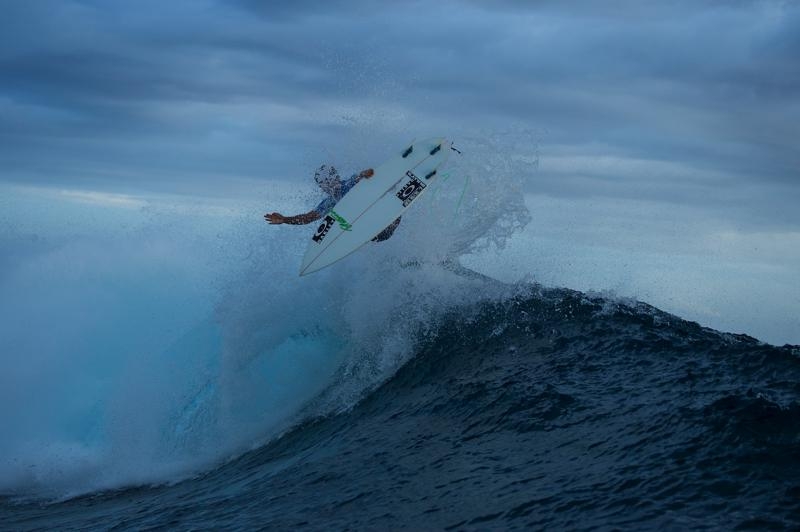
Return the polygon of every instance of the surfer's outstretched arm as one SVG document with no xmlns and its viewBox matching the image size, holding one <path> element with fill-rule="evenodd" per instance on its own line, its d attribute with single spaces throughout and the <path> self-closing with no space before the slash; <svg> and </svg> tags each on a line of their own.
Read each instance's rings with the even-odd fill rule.
<svg viewBox="0 0 800 532">
<path fill-rule="evenodd" d="M 284 216 L 276 212 L 264 214 L 264 217 L 267 222 L 271 224 L 281 224 L 304 225 L 312 222 L 321 218 L 321 214 L 315 210 L 310 211 L 310 212 L 293 216 Z"/>
</svg>

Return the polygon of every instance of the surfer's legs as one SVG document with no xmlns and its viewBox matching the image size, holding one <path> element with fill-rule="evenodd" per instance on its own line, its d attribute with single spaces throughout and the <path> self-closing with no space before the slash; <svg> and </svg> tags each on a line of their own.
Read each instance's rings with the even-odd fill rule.
<svg viewBox="0 0 800 532">
<path fill-rule="evenodd" d="M 402 217 L 399 217 L 394 221 L 373 239 L 374 242 L 381 242 L 386 240 L 390 238 L 396 229 L 399 225 Z"/>
</svg>

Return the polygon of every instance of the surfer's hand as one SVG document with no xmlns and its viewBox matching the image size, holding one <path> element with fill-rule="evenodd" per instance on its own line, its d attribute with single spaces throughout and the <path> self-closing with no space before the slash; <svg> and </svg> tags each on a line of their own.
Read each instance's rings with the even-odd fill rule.
<svg viewBox="0 0 800 532">
<path fill-rule="evenodd" d="M 374 171 L 372 168 L 368 168 L 360 173 L 358 177 L 365 178 L 370 178 L 374 175 Z"/>
<path fill-rule="evenodd" d="M 271 224 L 280 224 L 285 223 L 285 217 L 279 213 L 275 212 L 274 213 L 270 213 L 263 215 L 266 221 Z"/>
</svg>

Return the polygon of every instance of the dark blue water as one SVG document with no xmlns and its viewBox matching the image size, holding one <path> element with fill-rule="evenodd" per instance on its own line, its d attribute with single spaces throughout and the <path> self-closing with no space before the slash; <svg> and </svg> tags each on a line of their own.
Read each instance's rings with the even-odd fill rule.
<svg viewBox="0 0 800 532">
<path fill-rule="evenodd" d="M 621 304 L 567 290 L 546 290 L 535 287 L 524 295 L 482 305 L 467 317 L 454 310 L 433 334 L 420 341 L 415 356 L 387 381 L 371 391 L 350 410 L 303 422 L 272 442 L 195 477 L 172 485 L 138 487 L 91 494 L 59 502 L 7 499 L 0 502 L 3 529 L 273 529 L 415 529 L 475 530 L 496 529 L 800 529 L 800 349 L 765 345 L 750 337 L 725 334 L 698 326 L 639 303 Z"/>
</svg>

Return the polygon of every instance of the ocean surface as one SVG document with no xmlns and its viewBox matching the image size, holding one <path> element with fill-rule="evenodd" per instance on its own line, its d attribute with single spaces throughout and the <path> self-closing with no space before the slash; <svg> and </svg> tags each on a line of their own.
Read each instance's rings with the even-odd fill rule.
<svg viewBox="0 0 800 532">
<path fill-rule="evenodd" d="M 622 304 L 572 291 L 520 286 L 500 300 L 480 303 L 447 313 L 438 325 L 417 337 L 413 356 L 391 376 L 347 410 L 305 419 L 268 443 L 192 477 L 169 485 L 128 487 L 91 493 L 59 502 L 2 500 L 3 528 L 16 530 L 105 528 L 124 529 L 174 528 L 179 529 L 434 529 L 457 530 L 508 529 L 797 529 L 800 517 L 800 351 L 700 327 L 640 303 Z"/>
<path fill-rule="evenodd" d="M 309 234 L 300 227 L 266 227 L 260 217 L 267 211 L 300 212 L 320 199 L 312 189 L 277 183 L 259 188 L 251 201 L 136 195 L 104 191 L 5 188 L 0 204 L 0 530 L 166 529 L 451 530 L 563 529 L 784 530 L 800 529 L 800 347 L 771 345 L 746 335 L 718 331 L 613 292 L 581 291 L 538 282 L 556 271 L 518 249 L 511 267 L 533 274 L 504 282 L 464 266 L 478 253 L 500 265 L 510 260 L 504 245 L 531 221 L 511 159 L 500 153 L 498 181 L 474 188 L 456 162 L 442 187 L 426 195 L 389 242 L 368 246 L 332 267 L 301 279 L 296 272 Z M 496 148 L 471 145 L 461 163 L 473 168 L 469 153 L 486 158 Z"/>
</svg>

